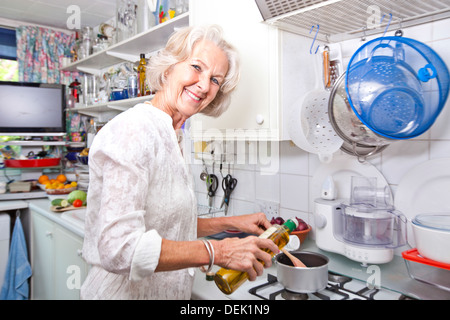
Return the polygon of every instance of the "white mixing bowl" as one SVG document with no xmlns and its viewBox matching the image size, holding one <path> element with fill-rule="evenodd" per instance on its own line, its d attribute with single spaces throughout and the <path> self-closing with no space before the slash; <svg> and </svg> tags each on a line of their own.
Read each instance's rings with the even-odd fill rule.
<svg viewBox="0 0 450 320">
<path fill-rule="evenodd" d="M 446 264 L 450 264 L 450 213 L 443 213 L 441 214 L 421 214 L 416 216 L 412 221 L 413 231 L 417 249 L 420 255 L 426 258 Z"/>
</svg>

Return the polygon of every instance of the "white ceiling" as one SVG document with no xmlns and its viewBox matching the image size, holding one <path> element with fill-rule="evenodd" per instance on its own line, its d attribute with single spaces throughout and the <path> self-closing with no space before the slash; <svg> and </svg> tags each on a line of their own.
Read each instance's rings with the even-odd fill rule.
<svg viewBox="0 0 450 320">
<path fill-rule="evenodd" d="M 94 27 L 99 25 L 100 23 L 108 20 L 115 16 L 116 6 L 116 0 L 0 0 L 0 18 L 28 23 L 29 24 L 35 24 L 63 29 L 70 29 L 67 24 L 69 18 L 74 12 L 67 13 L 67 8 L 72 5 L 77 5 L 80 10 L 80 23 L 81 27 L 88 26 Z"/>
</svg>

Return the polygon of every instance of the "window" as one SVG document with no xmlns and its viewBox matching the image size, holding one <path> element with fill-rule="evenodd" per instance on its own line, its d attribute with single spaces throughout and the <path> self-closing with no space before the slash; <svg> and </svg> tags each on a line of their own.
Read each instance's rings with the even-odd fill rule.
<svg viewBox="0 0 450 320">
<path fill-rule="evenodd" d="M 18 81 L 18 68 L 16 48 L 16 33 L 14 29 L 0 28 L 0 81 Z"/>
</svg>

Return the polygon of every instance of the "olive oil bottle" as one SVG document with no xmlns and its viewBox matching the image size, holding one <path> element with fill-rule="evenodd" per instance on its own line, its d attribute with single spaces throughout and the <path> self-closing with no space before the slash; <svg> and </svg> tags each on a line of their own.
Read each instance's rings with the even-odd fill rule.
<svg viewBox="0 0 450 320">
<path fill-rule="evenodd" d="M 231 294 L 241 285 L 248 279 L 248 273 L 224 268 L 219 269 L 214 276 L 214 280 L 216 284 L 221 291 L 226 294 Z M 281 249 L 289 242 L 289 234 L 298 227 L 298 223 L 296 219 L 289 219 L 282 225 L 274 225 L 266 230 L 266 231 L 258 237 L 270 239 Z M 273 255 L 275 255 L 267 249 L 262 249 L 265 251 Z"/>
</svg>

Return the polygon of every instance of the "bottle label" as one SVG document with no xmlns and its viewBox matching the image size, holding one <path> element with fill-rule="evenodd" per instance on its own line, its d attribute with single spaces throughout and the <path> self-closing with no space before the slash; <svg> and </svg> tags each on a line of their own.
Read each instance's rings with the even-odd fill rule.
<svg viewBox="0 0 450 320">
<path fill-rule="evenodd" d="M 261 238 L 265 239 L 269 238 L 270 235 L 274 233 L 277 229 L 275 226 L 273 226 L 269 228 L 260 235 L 259 238 Z"/>
</svg>

